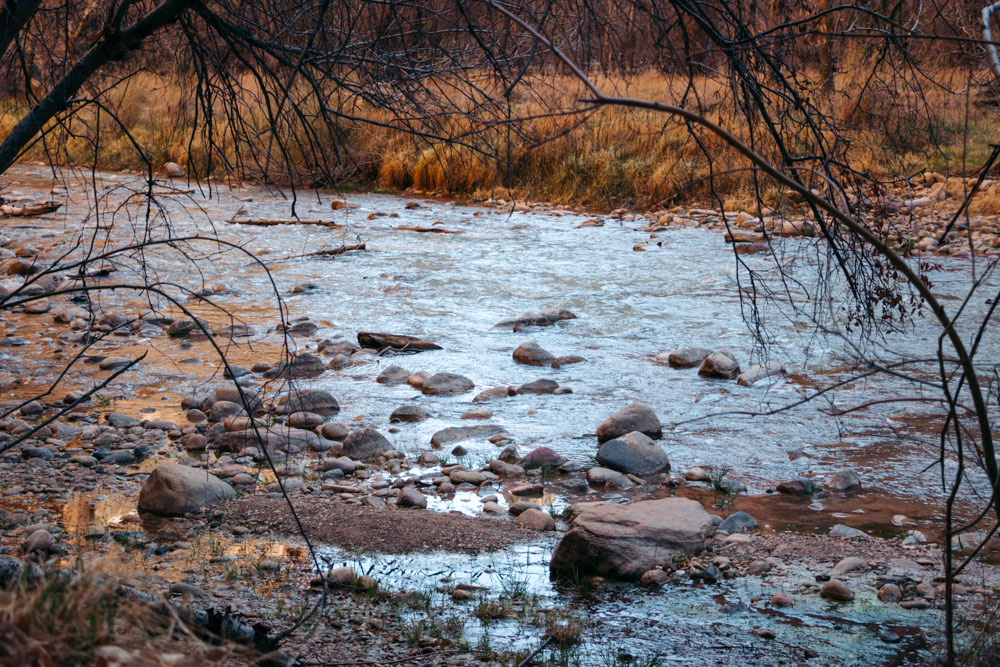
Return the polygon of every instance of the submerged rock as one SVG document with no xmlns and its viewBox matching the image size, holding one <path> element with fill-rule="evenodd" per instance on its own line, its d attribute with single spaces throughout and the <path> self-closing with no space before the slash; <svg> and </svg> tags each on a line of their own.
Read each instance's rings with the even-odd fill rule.
<svg viewBox="0 0 1000 667">
<path fill-rule="evenodd" d="M 163 464 L 154 470 L 144 484 L 139 495 L 138 506 L 139 510 L 163 515 L 174 516 L 192 512 L 220 501 L 235 498 L 235 492 L 231 486 L 206 471 L 178 464 Z"/>
<path fill-rule="evenodd" d="M 505 319 L 496 324 L 493 328 L 509 328 L 516 332 L 532 326 L 550 326 L 562 320 L 575 319 L 578 317 L 569 310 L 553 307 L 534 313 L 526 313 L 514 318 Z"/>
<path fill-rule="evenodd" d="M 675 556 L 689 555 L 701 551 L 713 530 L 714 518 L 696 501 L 680 498 L 668 498 L 631 503 L 624 505 L 612 502 L 589 503 L 581 505 L 569 531 L 555 549 L 549 566 L 555 575 L 588 574 L 638 580 L 645 572 L 671 560 Z"/>
</svg>

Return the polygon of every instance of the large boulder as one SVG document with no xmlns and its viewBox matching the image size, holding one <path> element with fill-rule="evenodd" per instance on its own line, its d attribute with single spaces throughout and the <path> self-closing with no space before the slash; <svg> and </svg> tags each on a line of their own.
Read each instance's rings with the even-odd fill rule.
<svg viewBox="0 0 1000 667">
<path fill-rule="evenodd" d="M 151 473 L 142 488 L 139 496 L 138 505 L 139 510 L 167 516 L 176 516 L 195 511 L 223 500 L 234 498 L 236 493 L 231 486 L 206 471 L 178 464 L 167 463 L 160 466 Z"/>
<path fill-rule="evenodd" d="M 602 443 L 635 431 L 642 433 L 651 438 L 656 439 L 662 437 L 662 426 L 660 420 L 649 406 L 642 403 L 634 403 L 620 410 L 607 418 L 598 425 L 597 430 L 598 443 Z"/>
<path fill-rule="evenodd" d="M 697 373 L 705 377 L 733 379 L 740 375 L 741 370 L 739 365 L 734 356 L 729 352 L 725 350 L 721 350 L 710 353 L 702 362 Z"/>
<path fill-rule="evenodd" d="M 641 432 L 634 431 L 617 438 L 604 442 L 597 451 L 596 460 L 603 466 L 625 473 L 642 476 L 651 475 L 670 469 L 670 462 L 662 447 Z"/>
<path fill-rule="evenodd" d="M 440 372 L 430 376 L 422 386 L 421 390 L 424 394 L 433 395 L 451 395 L 463 393 L 470 391 L 475 387 L 473 381 L 468 378 L 458 374 L 447 372 Z"/>
<path fill-rule="evenodd" d="M 355 460 L 369 461 L 377 458 L 386 452 L 394 449 L 391 443 L 380 433 L 374 429 L 366 427 L 352 431 L 343 442 L 342 455 Z"/>
<path fill-rule="evenodd" d="M 557 546 L 551 559 L 550 568 L 554 575 L 581 574 L 639 580 L 643 573 L 671 560 L 675 556 L 689 555 L 701 551 L 713 531 L 714 519 L 697 501 L 680 498 L 664 498 L 621 505 L 615 502 L 588 503 L 580 506 L 569 530 Z"/>
<path fill-rule="evenodd" d="M 275 405 L 275 409 L 278 414 L 290 414 L 296 412 L 311 412 L 326 416 L 337 414 L 340 410 L 339 405 L 335 398 L 328 392 L 324 390 L 306 389 L 293 391 L 279 397 Z"/>
</svg>

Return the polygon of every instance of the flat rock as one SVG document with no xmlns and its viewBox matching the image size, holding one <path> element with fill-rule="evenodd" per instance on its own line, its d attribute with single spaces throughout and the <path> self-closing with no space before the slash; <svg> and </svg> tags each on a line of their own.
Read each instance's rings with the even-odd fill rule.
<svg viewBox="0 0 1000 667">
<path fill-rule="evenodd" d="M 641 432 L 634 431 L 604 442 L 597 451 L 596 458 L 601 465 L 620 472 L 642 476 L 652 475 L 664 471 L 670 471 L 669 458 L 660 445 Z"/>
<path fill-rule="evenodd" d="M 659 439 L 662 435 L 662 426 L 660 420 L 648 405 L 641 403 L 634 403 L 622 409 L 608 417 L 598 425 L 597 430 L 598 443 L 602 443 L 634 431 L 638 431 L 653 439 Z"/>
<path fill-rule="evenodd" d="M 713 530 L 714 520 L 698 502 L 680 497 L 630 503 L 623 505 L 613 502 L 588 503 L 580 506 L 569 530 L 555 549 L 550 564 L 551 571 L 556 575 L 589 574 L 628 579 L 639 579 L 643 573 L 671 560 L 673 556 L 689 555 L 701 551 Z"/>
<path fill-rule="evenodd" d="M 162 464 L 152 472 L 141 489 L 138 501 L 139 510 L 162 515 L 174 516 L 192 512 L 220 501 L 235 498 L 235 492 L 231 486 L 206 471 L 178 464 Z"/>
<path fill-rule="evenodd" d="M 380 351 L 390 349 L 402 352 L 417 352 L 442 349 L 438 344 L 412 336 L 361 331 L 357 335 L 358 343 L 362 348 L 373 349 Z"/>
<path fill-rule="evenodd" d="M 467 426 L 450 427 L 440 430 L 433 434 L 431 441 L 431 445 L 439 447 L 458 442 L 475 439 L 487 439 L 492 436 L 503 433 L 507 433 L 506 428 L 497 424 L 487 423 Z"/>
<path fill-rule="evenodd" d="M 720 350 L 711 353 L 702 361 L 699 367 L 698 374 L 705 377 L 732 379 L 737 377 L 740 373 L 740 367 L 734 356 L 728 350 Z"/>
<path fill-rule="evenodd" d="M 453 395 L 467 392 L 472 390 L 475 386 L 472 380 L 464 376 L 458 374 L 447 372 L 439 372 L 429 377 L 420 389 L 424 394 L 431 395 Z"/>
<path fill-rule="evenodd" d="M 545 350 L 538 343 L 529 341 L 522 344 L 515 349 L 512 355 L 515 362 L 526 365 L 535 366 L 549 366 L 556 357 Z"/>
</svg>

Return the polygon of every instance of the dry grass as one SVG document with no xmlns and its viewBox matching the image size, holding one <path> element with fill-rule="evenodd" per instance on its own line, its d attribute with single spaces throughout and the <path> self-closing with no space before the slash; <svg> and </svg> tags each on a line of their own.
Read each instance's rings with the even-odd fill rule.
<svg viewBox="0 0 1000 667">
<path fill-rule="evenodd" d="M 137 665 L 222 664 L 234 658 L 234 650 L 225 646 L 211 646 L 188 634 L 176 619 L 166 619 L 155 614 L 148 606 L 119 596 L 110 582 L 97 576 L 87 575 L 70 578 L 59 576 L 30 585 L 19 584 L 10 590 L 0 590 L 0 665 L 70 665 L 74 664 Z"/>
<path fill-rule="evenodd" d="M 534 82 L 537 97 L 519 99 L 511 114 L 521 119 L 510 132 L 501 119 L 478 116 L 475 121 L 457 115 L 438 131 L 465 133 L 467 145 L 450 145 L 419 139 L 397 130 L 345 120 L 335 128 L 313 127 L 322 143 L 345 145 L 352 159 L 338 164 L 340 179 L 361 186 L 541 200 L 603 208 L 627 204 L 650 207 L 708 198 L 711 175 L 717 192 L 726 192 L 725 205 L 737 209 L 755 201 L 753 172 L 717 139 L 703 132 L 694 137 L 685 125 L 665 115 L 643 111 L 608 108 L 585 115 L 551 115 L 552 110 L 574 109 L 581 86 L 569 77 L 552 76 Z M 881 178 L 916 174 L 926 169 L 955 174 L 972 173 L 989 151 L 988 140 L 997 128 L 991 110 L 977 110 L 964 95 L 947 93 L 947 89 L 962 90 L 967 71 L 946 71 L 937 75 L 947 86 L 930 88 L 929 99 L 905 90 L 906 81 L 885 80 L 876 85 L 854 77 L 865 69 L 847 64 L 838 77 L 835 93 L 823 97 L 821 107 L 845 128 L 846 153 L 853 166 Z M 242 165 L 250 178 L 265 177 L 253 159 L 260 147 L 244 145 L 224 122 L 217 124 L 213 138 L 223 149 L 209 166 L 204 137 L 190 132 L 195 113 L 187 81 L 143 72 L 108 94 L 106 99 L 157 166 L 168 159 L 204 171 L 224 172 L 227 165 Z M 748 134 L 741 116 L 736 113 L 730 89 L 717 80 L 697 79 L 689 89 L 687 79 L 649 72 L 627 78 L 598 78 L 597 85 L 609 92 L 694 106 L 741 137 Z M 57 161 L 115 169 L 135 169 L 142 166 L 131 144 L 106 116 L 100 125 L 93 111 L 83 111 L 67 130 L 55 130 L 46 144 Z M 282 130 L 291 164 L 274 162 L 268 176 L 280 181 L 295 173 L 308 183 L 317 173 L 317 157 L 300 141 L 305 131 L 291 119 Z M 247 81 L 239 121 L 267 138 L 267 122 L 254 112 L 255 88 Z M 329 101 L 356 116 L 384 123 L 394 121 L 385 111 L 334 96 Z M 0 131 L 13 127 L 23 108 L 0 108 Z M 808 152 L 808 138 L 789 138 L 793 149 Z M 766 203 L 781 197 L 764 182 L 761 193 Z M 25 157 L 48 159 L 41 143 Z"/>
</svg>

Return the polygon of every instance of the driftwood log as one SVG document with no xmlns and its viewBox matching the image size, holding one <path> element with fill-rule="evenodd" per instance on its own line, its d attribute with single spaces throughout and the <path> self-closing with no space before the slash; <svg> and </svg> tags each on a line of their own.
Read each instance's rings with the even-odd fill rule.
<svg viewBox="0 0 1000 667">
<path fill-rule="evenodd" d="M 390 349 L 403 352 L 417 352 L 442 349 L 438 344 L 412 336 L 362 331 L 358 333 L 358 342 L 362 348 L 373 349 L 380 351 Z"/>
<path fill-rule="evenodd" d="M 273 219 L 249 219 L 243 220 L 229 219 L 226 223 L 233 224 L 256 226 L 276 226 L 292 224 L 309 225 L 314 225 L 321 226 L 333 229 L 341 229 L 345 226 L 332 221 L 320 220 Z"/>
<path fill-rule="evenodd" d="M 42 215 L 56 211 L 62 206 L 62 202 L 50 201 L 46 201 L 33 204 L 18 205 L 12 204 L 6 204 L 0 205 L 0 212 L 8 216 L 17 217 L 26 217 Z"/>
</svg>

